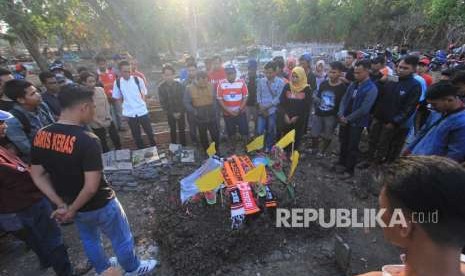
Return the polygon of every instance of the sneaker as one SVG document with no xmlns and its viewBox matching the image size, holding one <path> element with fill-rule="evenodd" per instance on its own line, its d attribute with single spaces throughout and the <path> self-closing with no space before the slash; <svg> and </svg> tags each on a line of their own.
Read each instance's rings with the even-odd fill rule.
<svg viewBox="0 0 465 276">
<path fill-rule="evenodd" d="M 111 267 L 118 267 L 119 265 L 117 258 L 118 257 L 113 257 L 115 256 L 109 258 L 109 262 Z"/>
<path fill-rule="evenodd" d="M 151 260 L 142 260 L 140 263 L 139 267 L 134 271 L 130 272 L 127 272 L 123 275 L 128 276 L 137 276 L 146 275 L 152 271 L 154 270 L 157 265 L 157 260 L 153 259 L 149 259 Z"/>
<path fill-rule="evenodd" d="M 352 178 L 353 176 L 354 178 L 354 174 L 346 171 L 338 178 L 341 180 L 347 180 Z"/>
</svg>

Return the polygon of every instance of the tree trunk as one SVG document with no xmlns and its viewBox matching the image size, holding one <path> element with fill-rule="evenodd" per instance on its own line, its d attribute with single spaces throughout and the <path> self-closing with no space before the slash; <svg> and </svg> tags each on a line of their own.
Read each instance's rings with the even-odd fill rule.
<svg viewBox="0 0 465 276">
<path fill-rule="evenodd" d="M 12 28 L 13 32 L 17 35 L 39 67 L 43 71 L 47 71 L 48 69 L 47 59 L 41 54 L 39 47 L 39 39 L 33 31 L 28 29 L 29 22 L 25 22 L 24 18 L 27 18 L 27 15 L 23 14 L 21 8 L 16 5 L 14 0 L 10 0 L 6 3 L 10 11 L 6 14 L 5 18 L 5 22 Z"/>
</svg>

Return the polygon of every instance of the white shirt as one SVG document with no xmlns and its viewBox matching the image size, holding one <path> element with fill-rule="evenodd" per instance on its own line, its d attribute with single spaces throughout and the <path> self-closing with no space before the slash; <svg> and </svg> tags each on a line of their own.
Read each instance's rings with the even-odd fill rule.
<svg viewBox="0 0 465 276">
<path fill-rule="evenodd" d="M 143 80 L 137 76 L 139 83 L 140 91 L 134 79 L 136 77 L 132 76 L 127 80 L 123 79 L 125 78 L 120 77 L 120 89 L 118 88 L 116 79 L 114 83 L 112 97 L 115 99 L 123 99 L 122 110 L 122 115 L 126 117 L 131 117 L 131 118 L 143 116 L 148 114 L 147 106 L 144 100 L 143 101 L 143 96 L 147 95 L 147 90 Z"/>
</svg>

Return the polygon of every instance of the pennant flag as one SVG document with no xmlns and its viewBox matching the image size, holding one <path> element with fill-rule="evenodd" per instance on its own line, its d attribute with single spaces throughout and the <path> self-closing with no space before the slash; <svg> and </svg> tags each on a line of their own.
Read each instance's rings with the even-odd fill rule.
<svg viewBox="0 0 465 276">
<path fill-rule="evenodd" d="M 294 129 L 290 131 L 276 143 L 276 146 L 282 149 L 286 148 L 287 146 L 295 141 L 295 129 Z"/>
<path fill-rule="evenodd" d="M 215 142 L 212 142 L 209 146 L 206 151 L 209 157 L 214 156 L 212 155 L 216 154 L 216 146 Z"/>
<path fill-rule="evenodd" d="M 260 164 L 260 165 L 251 170 L 245 175 L 244 180 L 250 182 L 258 182 L 262 184 L 266 183 L 267 179 L 267 177 L 265 167 L 263 164 Z"/>
<path fill-rule="evenodd" d="M 201 192 L 209 191 L 213 190 L 219 186 L 224 182 L 221 172 L 221 168 L 217 168 L 203 175 L 195 181 L 195 183 L 198 188 Z"/>
<path fill-rule="evenodd" d="M 291 157 L 291 166 L 289 175 L 288 179 L 291 179 L 293 175 L 298 164 L 300 155 L 298 151 L 294 150 L 294 151 Z"/>
<path fill-rule="evenodd" d="M 264 146 L 264 135 L 261 135 L 257 137 L 251 142 L 246 146 L 247 150 L 247 152 L 249 152 L 262 149 Z"/>
</svg>

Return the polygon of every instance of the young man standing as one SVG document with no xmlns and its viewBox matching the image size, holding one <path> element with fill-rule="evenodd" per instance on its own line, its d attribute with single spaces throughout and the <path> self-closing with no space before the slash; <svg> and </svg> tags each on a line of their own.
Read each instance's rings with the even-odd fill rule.
<svg viewBox="0 0 465 276">
<path fill-rule="evenodd" d="M 163 81 L 159 86 L 158 90 L 159 94 L 160 105 L 167 114 L 169 127 L 170 127 L 171 143 L 178 143 L 178 142 L 184 146 L 186 145 L 185 128 L 185 112 L 184 105 L 182 104 L 185 89 L 182 84 L 174 79 L 175 75 L 175 69 L 170 65 L 165 64 L 162 69 Z"/>
<path fill-rule="evenodd" d="M 258 64 L 256 60 L 252 59 L 248 61 L 248 73 L 244 80 L 245 80 L 247 86 L 248 92 L 247 105 L 246 109 L 247 119 L 248 124 L 253 123 L 253 133 L 255 133 L 257 126 L 257 69 Z"/>
<path fill-rule="evenodd" d="M 41 96 L 36 88 L 29 82 L 22 80 L 10 80 L 5 84 L 4 91 L 7 96 L 15 102 L 14 106 L 10 111 L 14 117 L 8 120 L 7 138 L 12 142 L 19 152 L 19 156 L 24 160 L 28 162 L 30 156 L 31 144 L 34 136 L 39 129 L 52 123 L 55 121 L 47 105 L 42 102 Z"/>
<path fill-rule="evenodd" d="M 458 96 L 458 88 L 447 82 L 441 82 L 431 86 L 428 91 L 427 96 L 427 101 L 431 104 L 434 109 L 442 114 L 440 118 L 434 122 L 427 128 L 419 132 L 412 143 L 409 144 L 404 154 L 421 155 L 435 155 L 448 157 L 458 162 L 465 162 L 465 108 L 463 103 Z"/>
<path fill-rule="evenodd" d="M 110 269 L 110 263 L 105 254 L 102 243 L 100 233 L 104 233 L 110 240 L 118 261 L 128 275 L 143 275 L 153 270 L 156 264 L 156 260 L 140 261 L 135 254 L 133 237 L 124 211 L 115 194 L 102 175 L 101 147 L 98 138 L 84 127 L 94 119 L 95 105 L 93 101 L 93 91 L 78 85 L 67 85 L 60 91 L 59 98 L 62 109 L 62 114 L 59 121 L 40 130 L 35 137 L 33 142 L 31 175 L 38 188 L 57 206 L 57 210 L 51 216 L 59 221 L 66 222 L 74 219 L 76 225 L 87 256 L 98 274 Z"/>
<path fill-rule="evenodd" d="M 13 107 L 14 103 L 12 100 L 7 97 L 4 93 L 4 87 L 6 82 L 10 80 L 15 79 L 14 78 L 9 70 L 2 68 L 0 68 L 0 110 L 7 111 L 8 111 Z"/>
<path fill-rule="evenodd" d="M 268 62 L 265 66 L 265 78 L 258 79 L 257 88 L 257 96 L 256 98 L 258 106 L 257 135 L 265 134 L 265 151 L 270 151 L 276 139 L 277 131 L 277 108 L 279 104 L 281 94 L 285 85 L 284 79 L 277 77 L 277 65 L 273 62 Z"/>
<path fill-rule="evenodd" d="M 141 78 L 133 76 L 131 74 L 130 64 L 126 61 L 122 61 L 119 65 L 119 68 L 121 75 L 114 83 L 112 97 L 119 102 L 122 102 L 122 115 L 128 118 L 128 123 L 134 140 L 138 149 L 144 148 L 144 143 L 141 135 L 141 131 L 140 127 L 142 126 L 151 146 L 155 146 L 156 145 L 145 99 L 147 92 L 144 82 Z"/>
<path fill-rule="evenodd" d="M 61 108 L 58 99 L 58 95 L 60 87 L 56 78 L 54 74 L 50 72 L 43 72 L 39 74 L 39 78 L 41 82 L 46 89 L 46 91 L 42 93 L 42 98 L 49 108 L 56 121 L 61 114 Z"/>
<path fill-rule="evenodd" d="M 185 96 L 187 92 L 187 88 L 189 85 L 193 85 L 196 81 L 197 73 L 197 66 L 194 59 L 194 61 L 193 62 L 189 62 L 186 66 L 186 70 L 187 74 L 186 78 L 183 82 L 182 84 L 183 84 L 185 90 L 184 94 Z M 193 115 L 189 110 L 186 110 L 186 115 L 189 127 L 189 132 L 191 140 L 191 141 L 194 145 L 198 144 L 198 128 L 197 123 L 195 117 L 194 113 Z"/>
<path fill-rule="evenodd" d="M 379 197 L 379 208 L 385 210 L 380 219 L 388 226 L 383 228 L 384 239 L 399 248 L 405 253 L 405 263 L 400 274 L 391 274 L 406 276 L 465 276 L 465 264 L 461 256 L 461 251 L 465 242 L 465 208 L 463 203 L 465 199 L 465 170 L 457 163 L 442 157 L 432 156 L 414 156 L 410 157 L 403 157 L 388 166 L 382 166 L 376 178 L 382 188 Z M 385 276 L 387 272 L 372 272 L 358 276 Z M 403 221 L 393 225 L 389 223 L 399 219 Z"/>
<path fill-rule="evenodd" d="M 340 141 L 340 151 L 339 164 L 343 166 L 337 171 L 344 172 L 344 178 L 349 178 L 353 176 L 355 167 L 359 154 L 359 145 L 363 128 L 368 127 L 370 110 L 374 104 L 378 94 L 377 86 L 370 80 L 370 71 L 371 65 L 369 60 L 362 60 L 355 63 L 354 72 L 355 81 L 350 84 L 342 100 L 338 114 L 340 125 L 339 137 Z"/>
<path fill-rule="evenodd" d="M 103 57 L 100 56 L 96 58 L 97 67 L 97 74 L 99 82 L 103 85 L 104 92 L 106 94 L 111 107 L 111 113 L 116 126 L 118 130 L 122 130 L 121 113 L 121 106 L 118 102 L 114 100 L 112 96 L 113 88 L 117 76 L 113 69 L 108 67 L 107 60 Z"/>
<path fill-rule="evenodd" d="M 377 99 L 373 114 L 373 120 L 370 127 L 369 146 L 369 162 L 373 161 L 377 163 L 392 162 L 398 157 L 404 145 L 407 136 L 413 124 L 413 117 L 421 95 L 421 87 L 419 82 L 412 76 L 415 74 L 418 60 L 416 56 L 407 56 L 400 61 L 397 70 L 399 80 L 396 82 L 392 81 L 388 81 L 384 84 L 383 91 Z"/>
<path fill-rule="evenodd" d="M 223 112 L 226 129 L 228 137 L 231 139 L 236 135 L 236 128 L 239 128 L 239 132 L 242 137 L 243 142 L 247 141 L 249 132 L 248 130 L 247 119 L 245 111 L 247 101 L 248 93 L 247 87 L 244 81 L 236 78 L 237 73 L 235 67 L 232 65 L 228 65 L 225 69 L 228 78 L 220 81 L 217 90 L 217 100 Z"/>
<path fill-rule="evenodd" d="M 344 83 L 348 84 L 351 82 L 355 81 L 354 72 L 354 64 L 357 60 L 357 53 L 354 51 L 349 51 L 348 50 L 347 55 L 345 58 L 345 73 L 343 77 L 341 77 L 341 79 Z"/>
<path fill-rule="evenodd" d="M 417 73 L 425 80 L 428 87 L 432 85 L 433 83 L 433 79 L 432 77 L 429 73 L 429 66 L 430 62 L 428 58 L 424 58 L 420 60 L 417 69 Z"/>
<path fill-rule="evenodd" d="M 0 110 L 0 229 L 6 231 L 10 231 L 17 237 L 25 241 L 25 242 L 39 258 L 41 269 L 45 269 L 51 266 L 58 276 L 69 276 L 73 275 L 72 269 L 65 246 L 64 246 L 61 232 L 56 222 L 50 217 L 52 213 L 52 207 L 49 202 L 37 188 L 32 179 L 30 173 L 29 166 L 26 164 L 9 149 L 5 145 L 9 142 L 5 139 L 7 126 L 6 120 L 13 117 L 11 114 Z"/>
<path fill-rule="evenodd" d="M 316 149 L 318 149 L 318 154 L 321 155 L 325 154 L 327 149 L 331 142 L 337 122 L 337 114 L 341 100 L 346 91 L 347 87 L 340 78 L 344 69 L 342 62 L 332 62 L 330 65 L 330 70 L 328 74 L 329 78 L 321 83 L 317 92 L 314 96 L 314 100 L 316 107 L 314 124 L 311 130 L 311 135 Z"/>
</svg>

